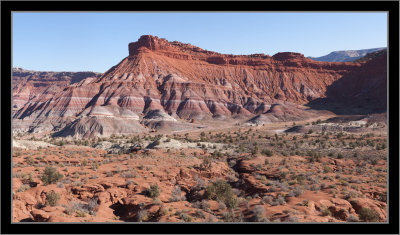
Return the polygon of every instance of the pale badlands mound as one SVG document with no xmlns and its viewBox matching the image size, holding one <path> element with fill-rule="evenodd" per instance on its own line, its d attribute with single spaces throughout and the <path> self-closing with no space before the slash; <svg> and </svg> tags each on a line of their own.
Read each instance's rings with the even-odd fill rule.
<svg viewBox="0 0 400 235">
<path fill-rule="evenodd" d="M 268 124 L 276 122 L 300 121 L 318 117 L 325 115 L 332 115 L 332 113 L 327 111 L 321 111 L 311 110 L 308 108 L 292 104 L 291 105 L 273 104 L 267 112 L 260 114 L 249 120 L 246 123 L 250 125 L 257 125 Z"/>
<path fill-rule="evenodd" d="M 117 133 L 130 134 L 149 131 L 153 129 L 164 129 L 175 131 L 195 129 L 196 126 L 186 124 L 194 121 L 198 122 L 207 121 L 236 118 L 242 120 L 248 120 L 260 114 L 264 122 L 287 121 L 309 118 L 318 114 L 313 111 L 297 108 L 296 105 L 301 105 L 325 96 L 329 86 L 344 77 L 360 77 L 359 70 L 366 63 L 330 63 L 311 60 L 298 53 L 284 52 L 271 56 L 260 54 L 244 56 L 226 55 L 204 50 L 189 44 L 173 42 L 147 35 L 142 37 L 136 42 L 128 44 L 129 55 L 98 78 L 88 78 L 52 92 L 41 91 L 15 111 L 13 117 L 13 131 L 18 132 L 33 132 L 50 131 L 59 136 L 82 136 L 86 137 L 107 136 Z"/>
</svg>

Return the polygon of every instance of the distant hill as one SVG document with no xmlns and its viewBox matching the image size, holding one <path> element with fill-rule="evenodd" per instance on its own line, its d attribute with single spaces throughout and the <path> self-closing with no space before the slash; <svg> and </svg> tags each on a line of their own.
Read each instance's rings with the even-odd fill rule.
<svg viewBox="0 0 400 235">
<path fill-rule="evenodd" d="M 336 51 L 332 52 L 327 55 L 320 57 L 307 57 L 309 58 L 317 61 L 332 62 L 345 62 L 354 61 L 363 57 L 370 53 L 386 49 L 386 47 L 383 47 L 379 48 L 366 49 L 358 50 L 352 50 Z"/>
<path fill-rule="evenodd" d="M 386 56 L 387 51 L 386 47 L 385 49 L 369 53 L 363 57 L 360 58 L 354 61 L 355 62 L 364 62 L 369 61 L 375 58 L 385 54 Z"/>
</svg>

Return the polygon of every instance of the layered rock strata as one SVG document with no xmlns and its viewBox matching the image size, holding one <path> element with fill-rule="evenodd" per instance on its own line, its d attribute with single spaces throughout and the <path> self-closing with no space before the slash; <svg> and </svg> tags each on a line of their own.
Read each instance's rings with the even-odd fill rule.
<svg viewBox="0 0 400 235">
<path fill-rule="evenodd" d="M 137 133 L 147 128 L 146 124 L 162 123 L 183 122 L 187 120 L 210 120 L 214 117 L 223 118 L 251 118 L 259 114 L 274 113 L 292 106 L 305 104 L 317 98 L 325 97 L 327 88 L 340 79 L 363 66 L 364 62 L 360 63 L 333 63 L 313 61 L 298 53 L 284 52 L 270 56 L 262 54 L 246 55 L 227 55 L 205 50 L 192 45 L 178 42 L 172 42 L 145 34 L 136 42 L 128 44 L 129 55 L 98 78 L 88 78 L 70 85 L 55 93 L 45 91 L 16 111 L 14 117 L 18 124 L 14 126 L 14 130 L 35 131 L 49 130 L 57 131 L 62 135 L 74 135 L 87 136 Z M 286 115 L 279 115 L 278 120 L 282 121 Z"/>
</svg>

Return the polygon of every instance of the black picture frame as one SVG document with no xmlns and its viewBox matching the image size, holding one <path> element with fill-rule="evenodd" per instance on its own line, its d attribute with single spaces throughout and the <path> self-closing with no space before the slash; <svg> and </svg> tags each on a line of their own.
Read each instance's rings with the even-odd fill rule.
<svg viewBox="0 0 400 235">
<path fill-rule="evenodd" d="M 399 130 L 398 126 L 399 118 L 399 83 L 399 1 L 293 1 L 250 1 L 246 2 L 238 1 L 233 2 L 201 1 L 182 2 L 178 1 L 171 2 L 163 1 L 102 1 L 98 2 L 88 1 L 59 1 L 55 2 L 47 1 L 1 1 L 1 8 L 1 97 L 1 184 L 1 233 L 10 234 L 59 234 L 81 233 L 96 234 L 144 234 L 155 233 L 178 234 L 203 234 L 210 233 L 233 234 L 265 234 L 269 233 L 278 234 L 296 233 L 301 234 L 339 234 L 343 233 L 360 234 L 399 234 L 399 159 L 398 142 Z M 357 11 L 385 11 L 389 13 L 389 92 L 390 96 L 389 109 L 389 157 L 390 161 L 389 170 L 389 192 L 390 208 L 388 216 L 390 223 L 368 223 L 364 224 L 352 223 L 335 224 L 327 223 L 277 224 L 233 224 L 229 223 L 217 224 L 131 224 L 127 223 L 103 224 L 81 224 L 43 223 L 30 224 L 20 223 L 11 223 L 11 158 L 11 57 L 12 53 L 11 44 L 11 11 L 214 11 L 286 11 L 290 12 L 297 11 L 323 12 L 336 11 L 350 12 Z"/>
</svg>

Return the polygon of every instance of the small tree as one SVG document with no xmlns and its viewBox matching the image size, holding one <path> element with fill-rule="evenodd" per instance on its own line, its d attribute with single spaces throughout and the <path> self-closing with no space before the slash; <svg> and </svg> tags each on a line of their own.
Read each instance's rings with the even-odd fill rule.
<svg viewBox="0 0 400 235">
<path fill-rule="evenodd" d="M 48 167 L 50 166 L 46 167 L 42 176 L 41 177 L 42 182 L 43 180 L 44 185 L 47 185 L 52 184 L 57 182 L 63 178 L 63 175 L 58 172 L 55 167 Z"/>
</svg>

